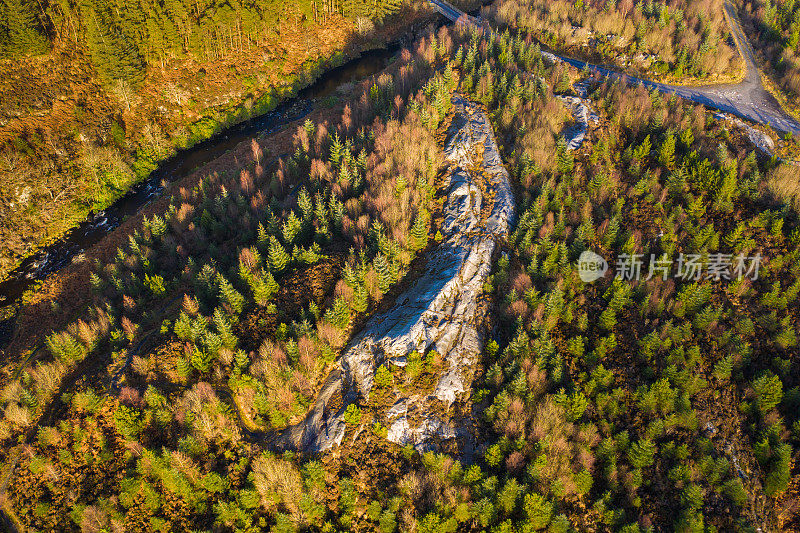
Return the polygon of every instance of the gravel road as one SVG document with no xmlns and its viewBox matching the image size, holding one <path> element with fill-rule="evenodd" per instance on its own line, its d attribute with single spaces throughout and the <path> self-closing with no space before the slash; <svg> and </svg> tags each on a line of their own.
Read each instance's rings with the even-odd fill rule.
<svg viewBox="0 0 800 533">
<path fill-rule="evenodd" d="M 641 84 L 649 88 L 653 88 L 667 94 L 674 94 L 694 102 L 761 124 L 770 126 L 777 131 L 784 133 L 789 132 L 796 136 L 800 134 L 800 123 L 785 111 L 773 96 L 764 88 L 753 50 L 744 32 L 735 7 L 730 1 L 726 1 L 724 8 L 726 18 L 736 45 L 746 64 L 746 74 L 744 80 L 737 84 L 726 84 L 699 86 L 681 86 L 662 83 L 631 76 L 579 60 L 545 52 L 543 56 L 562 61 L 582 70 L 586 69 L 613 79 L 620 79 L 632 85 Z M 436 10 L 454 21 L 477 24 L 473 19 L 443 0 L 429 0 Z"/>
</svg>

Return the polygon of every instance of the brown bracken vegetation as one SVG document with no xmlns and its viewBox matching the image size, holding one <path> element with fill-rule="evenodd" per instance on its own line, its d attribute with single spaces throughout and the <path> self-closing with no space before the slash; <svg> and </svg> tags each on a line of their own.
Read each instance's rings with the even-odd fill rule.
<svg viewBox="0 0 800 533">
<path fill-rule="evenodd" d="M 729 81 L 742 76 L 744 64 L 729 37 L 721 0 L 688 1 L 684 0 L 670 0 L 660 2 L 625 0 L 611 2 L 554 0 L 505 0 L 494 4 L 489 12 L 503 24 L 532 33 L 538 41 L 556 50 L 584 56 L 599 62 L 611 64 L 637 74 L 682 82 L 693 81 Z"/>
</svg>

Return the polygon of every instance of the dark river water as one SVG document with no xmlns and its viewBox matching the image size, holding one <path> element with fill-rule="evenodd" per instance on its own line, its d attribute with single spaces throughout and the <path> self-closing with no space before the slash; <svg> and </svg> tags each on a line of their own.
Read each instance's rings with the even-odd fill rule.
<svg viewBox="0 0 800 533">
<path fill-rule="evenodd" d="M 175 181 L 188 175 L 196 168 L 217 158 L 243 141 L 250 139 L 253 135 L 274 132 L 287 124 L 308 114 L 314 107 L 316 102 L 332 94 L 342 85 L 364 79 L 383 70 L 400 47 L 398 42 L 387 48 L 365 52 L 361 56 L 327 72 L 311 85 L 300 91 L 298 95 L 284 101 L 274 110 L 227 129 L 188 149 L 182 150 L 159 166 L 146 180 L 136 185 L 124 196 L 102 211 L 92 214 L 80 224 L 67 232 L 61 239 L 26 258 L 18 268 L 11 272 L 10 277 L 0 284 L 0 309 L 14 304 L 27 288 L 39 280 L 69 264 L 75 256 L 93 245 L 163 191 L 163 183 Z M 9 320 L 0 322 L 0 342 L 11 327 Z"/>
</svg>

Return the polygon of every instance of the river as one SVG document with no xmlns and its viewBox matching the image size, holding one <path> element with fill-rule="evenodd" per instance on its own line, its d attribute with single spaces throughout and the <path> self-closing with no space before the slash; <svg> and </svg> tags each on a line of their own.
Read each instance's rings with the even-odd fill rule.
<svg viewBox="0 0 800 533">
<path fill-rule="evenodd" d="M 332 94 L 342 85 L 362 80 L 383 70 L 401 47 L 401 42 L 394 42 L 386 48 L 368 51 L 340 66 L 327 71 L 312 84 L 277 106 L 274 110 L 231 127 L 187 149 L 180 151 L 164 162 L 145 179 L 106 209 L 92 214 L 54 243 L 39 250 L 24 260 L 0 285 L 0 309 L 14 305 L 26 290 L 38 281 L 68 265 L 75 256 L 86 250 L 116 228 L 125 220 L 162 193 L 164 189 L 163 184 L 179 180 L 255 135 L 272 133 L 305 116 L 313 110 L 316 103 Z M 0 340 L 11 327 L 10 320 L 0 321 Z"/>
</svg>

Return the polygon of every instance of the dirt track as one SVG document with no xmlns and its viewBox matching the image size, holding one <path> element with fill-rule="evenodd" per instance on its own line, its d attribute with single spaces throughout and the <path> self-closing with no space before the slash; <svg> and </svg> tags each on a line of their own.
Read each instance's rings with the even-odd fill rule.
<svg viewBox="0 0 800 533">
<path fill-rule="evenodd" d="M 668 94 L 674 94 L 694 102 L 761 124 L 767 125 L 780 132 L 800 135 L 800 123 L 785 111 L 777 101 L 763 86 L 759 69 L 751 46 L 743 30 L 734 5 L 729 1 L 725 2 L 725 14 L 738 50 L 746 63 L 746 74 L 744 80 L 737 84 L 727 84 L 690 87 L 666 84 L 631 76 L 579 60 L 545 52 L 545 57 L 562 61 L 582 70 L 586 69 L 613 79 L 620 79 L 632 85 L 641 84 Z M 468 16 L 443 0 L 429 0 L 437 11 L 454 21 L 467 17 L 461 20 L 477 24 Z"/>
</svg>

